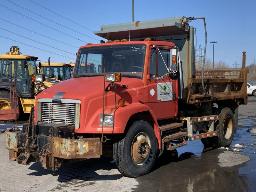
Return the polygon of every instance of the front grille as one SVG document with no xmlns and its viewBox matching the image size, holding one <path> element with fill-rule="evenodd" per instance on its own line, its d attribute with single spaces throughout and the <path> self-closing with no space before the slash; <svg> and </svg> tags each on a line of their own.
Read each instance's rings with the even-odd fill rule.
<svg viewBox="0 0 256 192">
<path fill-rule="evenodd" d="M 39 107 L 41 111 L 40 116 L 41 116 L 40 121 L 46 123 L 57 124 L 70 125 L 74 125 L 77 129 L 79 125 L 80 105 L 80 104 L 76 102 L 72 103 L 63 102 L 59 103 L 47 102 L 41 102 Z"/>
</svg>

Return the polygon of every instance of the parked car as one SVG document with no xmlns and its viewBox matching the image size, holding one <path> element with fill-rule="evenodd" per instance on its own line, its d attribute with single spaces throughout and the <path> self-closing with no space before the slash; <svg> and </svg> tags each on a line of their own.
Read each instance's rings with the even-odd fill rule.
<svg viewBox="0 0 256 192">
<path fill-rule="evenodd" d="M 251 83 L 247 83 L 247 94 L 250 95 L 256 96 L 256 85 L 250 84 Z"/>
</svg>

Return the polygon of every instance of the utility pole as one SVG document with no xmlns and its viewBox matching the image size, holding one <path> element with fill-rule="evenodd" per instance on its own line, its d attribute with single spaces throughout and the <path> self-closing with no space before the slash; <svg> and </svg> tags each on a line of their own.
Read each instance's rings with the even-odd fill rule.
<svg viewBox="0 0 256 192">
<path fill-rule="evenodd" d="M 134 0 L 132 0 L 132 22 L 134 23 L 135 20 L 134 15 Z"/>
<path fill-rule="evenodd" d="M 215 60 L 214 62 L 214 58 L 215 54 L 214 56 L 215 52 L 215 43 L 216 45 L 217 41 L 212 41 L 210 42 L 213 46 L 213 68 L 214 70 Z"/>
</svg>

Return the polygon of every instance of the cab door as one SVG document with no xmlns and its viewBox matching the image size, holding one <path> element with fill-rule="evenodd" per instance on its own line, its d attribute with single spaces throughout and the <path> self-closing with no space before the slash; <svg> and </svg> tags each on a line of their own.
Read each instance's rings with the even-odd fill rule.
<svg viewBox="0 0 256 192">
<path fill-rule="evenodd" d="M 29 77 L 29 73 L 28 68 L 27 61 L 23 60 L 16 60 L 15 66 L 16 66 L 15 72 L 16 76 L 16 85 L 17 91 L 20 97 L 32 97 L 32 86 L 31 88 L 32 83 L 30 78 Z"/>
<path fill-rule="evenodd" d="M 172 68 L 177 57 L 177 50 L 166 47 L 158 47 L 154 46 L 151 51 L 150 63 L 149 72 L 150 76 L 150 80 L 148 86 L 148 105 L 151 109 L 158 119 L 164 119 L 171 118 L 177 116 L 178 110 L 178 80 L 174 79 L 170 74 Z"/>
</svg>

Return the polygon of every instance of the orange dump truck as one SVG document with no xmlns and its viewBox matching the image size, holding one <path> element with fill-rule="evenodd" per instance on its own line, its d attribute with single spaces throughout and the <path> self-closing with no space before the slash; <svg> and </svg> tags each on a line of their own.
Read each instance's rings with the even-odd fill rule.
<svg viewBox="0 0 256 192">
<path fill-rule="evenodd" d="M 206 147 L 230 146 L 237 124 L 237 110 L 240 104 L 246 104 L 247 100 L 246 90 L 247 74 L 246 69 L 213 70 L 197 72 L 195 68 L 194 29 L 190 24 L 191 18 L 180 18 L 104 26 L 96 34 L 110 41 L 97 44 L 90 44 L 80 47 L 77 54 L 77 60 L 73 78 L 55 85 L 37 95 L 35 108 L 33 116 L 34 120 L 26 130 L 7 132 L 7 147 L 10 153 L 10 158 L 24 164 L 34 161 L 39 161 L 46 168 L 55 170 L 66 160 L 99 158 L 106 153 L 112 152 L 117 167 L 123 175 L 131 177 L 138 177 L 151 171 L 159 155 L 167 150 L 171 151 L 179 147 L 187 144 L 188 140 L 201 139 Z"/>
</svg>

